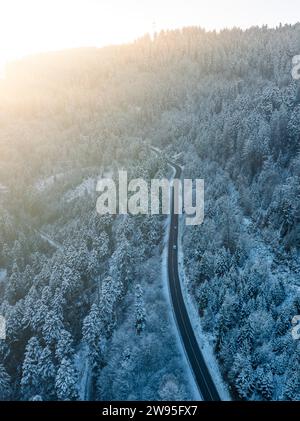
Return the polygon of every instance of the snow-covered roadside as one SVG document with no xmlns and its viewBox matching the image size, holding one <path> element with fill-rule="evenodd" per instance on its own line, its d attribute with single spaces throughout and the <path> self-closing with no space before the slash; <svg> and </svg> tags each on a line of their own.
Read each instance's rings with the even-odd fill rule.
<svg viewBox="0 0 300 421">
<path fill-rule="evenodd" d="M 201 325 L 200 320 L 195 303 L 188 291 L 188 280 L 185 273 L 184 264 L 184 254 L 182 244 L 182 238 L 184 226 L 184 215 L 179 218 L 178 255 L 179 275 L 184 299 L 195 335 L 204 358 L 220 396 L 222 401 L 230 401 L 231 399 L 229 391 L 227 386 L 223 380 L 221 374 L 213 349 L 212 343 L 213 339 L 212 336 L 204 332 Z"/>
<path fill-rule="evenodd" d="M 204 333 L 199 321 L 196 308 L 192 301 L 187 289 L 183 263 L 183 254 L 181 238 L 182 238 L 182 223 L 184 220 L 184 216 L 179 217 L 179 227 L 178 250 L 178 254 L 179 274 L 184 300 L 186 304 L 193 329 L 197 340 L 204 357 L 206 363 L 222 400 L 227 401 L 231 400 L 227 387 L 223 381 L 218 365 L 213 352 L 212 346 L 210 345 L 208 336 Z M 167 217 L 165 225 L 164 248 L 162 256 L 162 275 L 164 292 L 167 300 L 169 301 L 170 315 L 170 319 L 173 320 L 174 327 L 177 331 L 177 342 L 184 358 L 187 375 L 193 388 L 193 392 L 197 400 L 202 400 L 191 367 L 189 365 L 188 358 L 185 351 L 177 325 L 170 294 L 168 275 L 168 248 L 169 242 L 170 216 Z M 169 178 L 174 178 L 176 170 L 172 166 L 172 174 Z M 160 153 L 162 152 L 157 148 L 153 147 L 152 148 L 155 152 Z"/>
<path fill-rule="evenodd" d="M 66 192 L 64 196 L 65 200 L 68 202 L 83 196 L 86 192 L 90 194 L 96 191 L 97 178 L 89 177 L 81 182 L 78 186 L 73 189 Z"/>
<path fill-rule="evenodd" d="M 182 354 L 182 359 L 185 370 L 193 395 L 190 400 L 194 400 L 201 401 L 202 397 L 200 396 L 198 388 L 193 375 L 191 367 L 189 366 L 188 359 L 186 355 L 184 345 L 182 342 L 177 325 L 170 294 L 169 286 L 168 273 L 168 247 L 169 241 L 170 219 L 170 215 L 166 220 L 164 229 L 165 233 L 163 241 L 164 241 L 164 247 L 162 255 L 162 275 L 161 273 L 162 278 L 163 290 L 166 300 L 169 304 L 169 318 L 172 323 L 171 329 L 175 332 L 177 340 L 178 348 Z"/>
<path fill-rule="evenodd" d="M 161 267 L 162 269 L 162 282 L 164 295 L 166 300 L 169 304 L 168 308 L 169 310 L 169 318 L 172 323 L 172 329 L 176 334 L 176 341 L 179 349 L 182 355 L 182 359 L 185 369 L 186 374 L 193 394 L 192 400 L 202 400 L 191 368 L 189 364 L 187 356 L 185 350 L 177 324 L 170 293 L 169 285 L 168 272 L 168 257 L 169 235 L 170 231 L 171 215 L 170 215 L 165 219 L 164 232 L 163 244 L 162 263 Z M 172 167 L 172 171 L 170 175 L 170 179 L 173 179 L 175 175 L 176 170 Z"/>
<path fill-rule="evenodd" d="M 0 193 L 7 193 L 8 192 L 8 188 L 4 185 L 0 183 Z"/>
</svg>

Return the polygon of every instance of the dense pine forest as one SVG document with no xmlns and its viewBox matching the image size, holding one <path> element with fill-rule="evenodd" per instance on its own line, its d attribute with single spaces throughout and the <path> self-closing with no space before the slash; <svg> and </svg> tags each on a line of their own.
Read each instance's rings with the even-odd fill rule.
<svg viewBox="0 0 300 421">
<path fill-rule="evenodd" d="M 146 36 L 129 45 L 72 50 L 29 57 L 8 66 L 5 79 L 0 81 L 0 311 L 7 321 L 6 340 L 0 340 L 0 399 L 34 400 L 193 399 L 193 389 L 181 354 L 166 292 L 162 270 L 166 219 L 162 216 L 99 216 L 96 211 L 96 181 L 107 174 L 117 178 L 118 169 L 126 169 L 131 177 L 149 179 L 171 176 L 167 159 L 176 156 L 186 178 L 203 178 L 205 182 L 205 220 L 200 227 L 182 227 L 182 248 L 186 285 L 204 332 L 211 342 L 224 383 L 228 385 L 232 399 L 253 400 L 300 400 L 300 343 L 291 336 L 291 319 L 300 313 L 300 82 L 292 78 L 292 58 L 300 53 L 300 24 L 273 29 L 254 27 L 245 31 L 238 29 L 210 32 L 194 27 Z M 150 144 L 162 150 L 160 157 L 150 149 Z"/>
</svg>

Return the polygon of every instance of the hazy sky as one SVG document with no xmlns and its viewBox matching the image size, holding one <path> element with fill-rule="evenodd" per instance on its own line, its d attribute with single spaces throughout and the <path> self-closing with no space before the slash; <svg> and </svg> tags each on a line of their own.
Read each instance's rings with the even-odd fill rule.
<svg viewBox="0 0 300 421">
<path fill-rule="evenodd" d="M 240 26 L 244 28 L 253 25 L 267 24 L 274 27 L 279 23 L 294 23 L 300 20 L 299 0 L 0 0 L 0 62 L 37 52 L 84 46 L 101 46 L 113 43 L 121 43 L 133 40 L 145 33 L 153 31 L 153 21 L 157 30 L 192 25 L 197 25 L 210 29 L 220 29 L 225 27 Z"/>
</svg>

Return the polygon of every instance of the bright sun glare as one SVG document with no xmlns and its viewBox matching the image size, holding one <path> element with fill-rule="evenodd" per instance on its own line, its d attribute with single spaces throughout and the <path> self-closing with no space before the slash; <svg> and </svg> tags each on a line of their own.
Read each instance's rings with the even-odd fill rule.
<svg viewBox="0 0 300 421">
<path fill-rule="evenodd" d="M 112 0 L 18 0 L 0 0 L 0 61 L 2 65 L 10 60 L 34 53 L 86 46 L 102 46 L 108 44 L 127 42 L 150 30 L 151 18 L 149 22 L 149 26 L 145 25 L 145 20 L 138 25 L 139 17 L 133 8 L 126 10 L 120 1 Z"/>
<path fill-rule="evenodd" d="M 100 46 L 128 42 L 144 34 L 156 30 L 193 25 L 201 26 L 210 29 L 216 29 L 235 26 L 247 27 L 253 25 L 269 24 L 273 26 L 281 22 L 293 23 L 297 20 L 295 12 L 298 6 L 298 0 L 264 0 L 208 0 L 0 0 L 0 61 L 2 65 L 8 61 L 30 54 L 41 52 L 88 46 Z"/>
</svg>

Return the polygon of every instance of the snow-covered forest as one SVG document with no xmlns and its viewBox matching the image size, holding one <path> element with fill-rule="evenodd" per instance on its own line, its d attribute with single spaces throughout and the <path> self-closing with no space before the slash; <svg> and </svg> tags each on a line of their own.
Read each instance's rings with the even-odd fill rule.
<svg viewBox="0 0 300 421">
<path fill-rule="evenodd" d="M 300 400 L 300 343 L 291 336 L 291 318 L 300 313 L 300 81 L 292 80 L 292 57 L 300 53 L 300 28 L 299 24 L 272 29 L 257 27 L 244 31 L 238 29 L 210 32 L 194 27 L 144 37 L 131 44 L 97 49 L 81 49 L 33 56 L 11 64 L 0 87 L 0 312 L 7 320 L 6 340 L 0 340 L 0 400 L 36 400 L 191 399 L 195 397 L 185 361 L 180 348 L 161 269 L 166 222 L 163 216 L 99 216 L 96 211 L 96 181 L 107 173 L 116 177 L 118 169 L 127 169 L 130 178 L 152 179 L 171 175 L 166 159 L 176 155 L 186 178 L 203 178 L 205 182 L 205 217 L 203 226 L 184 227 L 182 240 L 186 281 L 202 327 L 211 338 L 223 380 L 230 388 L 233 399 L 253 400 Z M 157 146 L 163 153 L 158 157 L 148 146 Z"/>
</svg>

